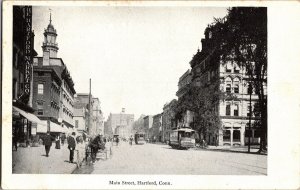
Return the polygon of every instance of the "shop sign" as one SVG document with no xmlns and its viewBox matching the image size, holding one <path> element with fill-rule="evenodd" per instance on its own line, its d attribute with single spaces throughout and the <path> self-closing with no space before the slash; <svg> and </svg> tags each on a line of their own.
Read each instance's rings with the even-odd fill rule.
<svg viewBox="0 0 300 190">
<path fill-rule="evenodd" d="M 33 47 L 31 35 L 32 35 L 31 30 L 32 32 L 32 6 L 25 6 L 24 16 L 25 18 L 25 65 L 24 84 L 24 90 L 25 94 L 30 94 L 30 88 L 31 74 L 32 56 L 32 51 Z"/>
</svg>

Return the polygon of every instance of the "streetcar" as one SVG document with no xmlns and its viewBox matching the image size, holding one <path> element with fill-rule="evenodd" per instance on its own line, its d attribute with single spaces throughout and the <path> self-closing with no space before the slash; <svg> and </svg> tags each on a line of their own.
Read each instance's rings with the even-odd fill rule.
<svg viewBox="0 0 300 190">
<path fill-rule="evenodd" d="M 180 129 L 175 129 L 170 132 L 170 139 L 169 144 L 172 148 L 187 149 L 195 147 L 195 132 L 193 129 L 189 128 L 178 128 Z"/>
<path fill-rule="evenodd" d="M 119 135 L 115 134 L 113 135 L 113 139 L 112 143 L 113 141 L 112 145 L 118 146 L 120 139 L 119 140 Z"/>
<path fill-rule="evenodd" d="M 145 138 L 145 134 L 143 133 L 135 133 L 134 137 L 135 143 L 136 144 L 138 145 L 142 145 L 146 143 Z"/>
</svg>

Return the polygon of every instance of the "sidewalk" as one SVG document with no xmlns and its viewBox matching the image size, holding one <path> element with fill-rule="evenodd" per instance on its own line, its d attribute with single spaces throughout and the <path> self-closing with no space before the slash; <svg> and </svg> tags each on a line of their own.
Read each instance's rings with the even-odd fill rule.
<svg viewBox="0 0 300 190">
<path fill-rule="evenodd" d="M 19 174 L 71 174 L 76 168 L 76 164 L 69 163 L 69 151 L 66 144 L 59 149 L 55 149 L 55 143 L 53 143 L 50 150 L 49 157 L 45 157 L 45 149 L 43 145 L 41 145 L 38 147 L 30 147 L 26 148 L 18 147 L 18 151 L 12 150 L 12 173 Z"/>
<path fill-rule="evenodd" d="M 237 147 L 233 146 L 208 146 L 205 148 L 197 147 L 197 149 L 208 150 L 216 151 L 229 152 L 244 153 L 248 153 L 248 146 L 235 146 Z M 267 155 L 267 153 L 258 153 L 259 149 L 259 146 L 251 146 L 250 149 L 250 153 L 248 154 L 256 154 Z"/>
</svg>

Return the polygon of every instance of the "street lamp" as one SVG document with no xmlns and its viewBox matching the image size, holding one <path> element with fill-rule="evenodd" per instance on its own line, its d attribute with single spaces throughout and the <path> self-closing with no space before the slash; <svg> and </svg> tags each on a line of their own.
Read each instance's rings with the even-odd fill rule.
<svg viewBox="0 0 300 190">
<path fill-rule="evenodd" d="M 248 153 L 250 153 L 250 138 L 252 136 L 251 127 L 251 119 L 252 113 L 251 98 L 252 92 L 253 90 L 252 85 L 249 81 L 249 85 L 248 89 L 249 87 L 248 91 L 249 89 L 250 99 L 250 106 L 249 110 L 250 108 L 249 113 L 250 111 L 249 116 L 249 130 L 248 145 Z M 250 135 L 251 133 L 251 136 Z"/>
</svg>

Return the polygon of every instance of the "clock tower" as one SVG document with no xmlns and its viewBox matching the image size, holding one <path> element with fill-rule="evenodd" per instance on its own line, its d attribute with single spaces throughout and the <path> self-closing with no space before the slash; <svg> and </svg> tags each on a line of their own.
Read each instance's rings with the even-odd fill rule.
<svg viewBox="0 0 300 190">
<path fill-rule="evenodd" d="M 52 24 L 51 13 L 50 14 L 50 22 L 47 28 L 47 29 L 44 30 L 44 41 L 42 46 L 43 52 L 43 57 L 56 58 L 57 58 L 58 44 L 56 43 L 56 39 L 57 35 L 56 30 Z"/>
</svg>

